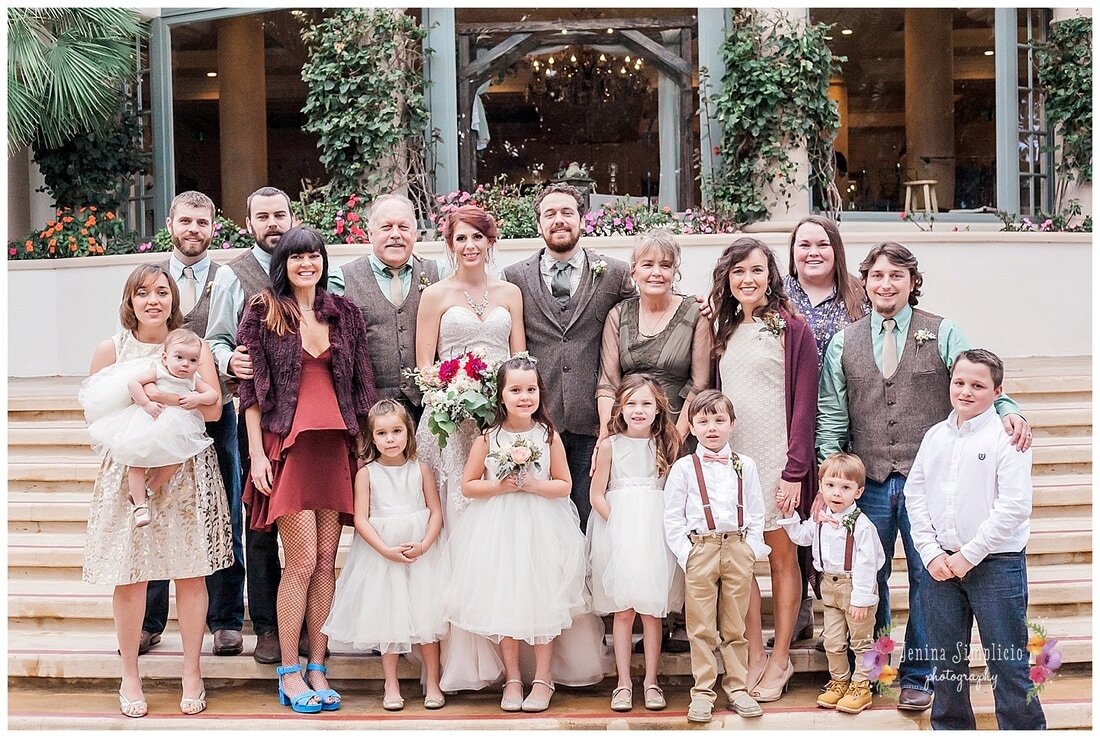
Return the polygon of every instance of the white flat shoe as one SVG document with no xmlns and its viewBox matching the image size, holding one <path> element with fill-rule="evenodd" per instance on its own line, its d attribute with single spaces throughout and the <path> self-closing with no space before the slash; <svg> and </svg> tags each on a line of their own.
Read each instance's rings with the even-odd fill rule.
<svg viewBox="0 0 1100 738">
<path fill-rule="evenodd" d="M 514 699 L 502 698 L 500 705 L 502 710 L 506 712 L 519 712 L 523 708 L 524 702 L 522 699 Z M 504 688 L 513 683 L 520 685 L 522 695 L 522 681 L 517 679 L 513 679 L 511 680 L 507 680 L 504 684 Z"/>
<path fill-rule="evenodd" d="M 523 702 L 521 708 L 523 712 L 532 713 L 536 713 L 544 711 L 548 709 L 553 694 L 555 690 L 555 684 L 536 679 L 531 684 L 541 684 L 549 689 L 550 695 L 544 700 L 534 700 L 530 694 Z"/>
</svg>

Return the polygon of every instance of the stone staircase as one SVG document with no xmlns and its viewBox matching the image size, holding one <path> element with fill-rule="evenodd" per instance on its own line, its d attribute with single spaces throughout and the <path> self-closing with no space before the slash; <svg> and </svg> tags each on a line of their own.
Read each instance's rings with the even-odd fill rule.
<svg viewBox="0 0 1100 738">
<path fill-rule="evenodd" d="M 27 699 L 9 703 L 9 727 L 114 727 L 128 724 L 109 697 L 120 672 L 112 621 L 110 588 L 85 584 L 80 578 L 87 510 L 99 462 L 88 446 L 87 431 L 75 397 L 80 378 L 9 379 L 8 442 L 8 684 Z M 1090 357 L 1012 359 L 1006 372 L 1005 390 L 1019 401 L 1035 431 L 1034 470 L 1035 494 L 1028 557 L 1030 587 L 1029 614 L 1060 640 L 1065 667 L 1044 699 L 1051 727 L 1091 728 L 1092 590 L 1092 410 Z M 329 663 L 340 689 L 365 695 L 356 716 L 347 709 L 324 717 L 345 727 L 499 727 L 499 711 L 482 695 L 462 695 L 458 714 L 381 716 L 377 706 L 381 666 L 379 658 L 336 651 Z M 812 707 L 826 668 L 824 654 L 803 643 L 791 652 L 797 672 L 790 697 L 776 704 L 756 727 L 842 727 L 845 723 Z M 554 709 L 565 710 L 568 719 L 546 715 L 513 727 L 605 727 L 629 724 L 607 709 L 608 688 L 563 692 Z M 208 635 L 202 667 L 209 683 L 223 682 L 256 694 L 270 693 L 273 667 L 257 665 L 250 655 L 253 642 L 247 622 L 244 656 L 212 657 Z M 634 710 L 630 727 L 683 727 L 690 667 L 687 655 L 663 654 L 661 680 L 669 679 L 670 710 L 660 715 Z M 169 624 L 161 644 L 140 660 L 144 678 L 179 683 L 181 650 L 172 598 Z M 894 553 L 891 597 L 899 623 L 908 616 L 905 570 L 900 541 Z M 269 699 L 270 707 L 249 708 L 250 727 L 280 727 L 284 712 Z M 927 727 L 927 719 L 903 715 L 883 706 L 876 727 Z M 92 707 L 66 709 L 49 700 L 47 695 L 76 690 L 75 704 L 91 701 Z M 974 687 L 980 727 L 995 727 L 991 708 Z M 223 700 L 206 717 L 231 719 L 241 711 Z M 185 727 L 169 699 L 160 727 Z M 769 620 L 770 592 L 766 563 L 757 567 Z M 419 669 L 402 659 L 401 678 L 416 681 Z M 336 565 L 342 566 L 352 534 L 347 528 Z M 984 666 L 980 649 L 974 650 L 972 668 Z M 733 715 L 724 719 L 734 728 L 741 720 Z M 641 656 L 634 658 L 640 676 Z"/>
</svg>

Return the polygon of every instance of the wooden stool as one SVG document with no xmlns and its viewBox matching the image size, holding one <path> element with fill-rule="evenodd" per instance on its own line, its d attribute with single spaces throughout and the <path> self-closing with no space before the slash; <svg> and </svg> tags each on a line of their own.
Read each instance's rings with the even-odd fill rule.
<svg viewBox="0 0 1100 738">
<path fill-rule="evenodd" d="M 911 213 L 910 209 L 912 204 L 914 188 L 918 186 L 922 188 L 924 211 L 928 216 L 934 213 L 938 213 L 938 209 L 935 186 L 939 182 L 936 180 L 916 180 L 904 182 L 906 189 L 904 208 L 904 213 Z"/>
</svg>

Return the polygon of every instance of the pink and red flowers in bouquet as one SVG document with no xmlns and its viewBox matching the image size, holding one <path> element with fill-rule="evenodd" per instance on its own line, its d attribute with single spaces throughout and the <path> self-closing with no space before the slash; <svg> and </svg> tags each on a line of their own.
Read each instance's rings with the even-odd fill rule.
<svg viewBox="0 0 1100 738">
<path fill-rule="evenodd" d="M 406 370 L 405 375 L 413 379 L 423 394 L 423 401 L 429 429 L 436 438 L 441 448 L 445 448 L 449 437 L 464 420 L 473 419 L 481 429 L 488 427 L 494 418 L 493 405 L 496 392 L 496 367 L 478 352 L 468 352 L 461 355 L 441 361 L 430 367 Z"/>
</svg>

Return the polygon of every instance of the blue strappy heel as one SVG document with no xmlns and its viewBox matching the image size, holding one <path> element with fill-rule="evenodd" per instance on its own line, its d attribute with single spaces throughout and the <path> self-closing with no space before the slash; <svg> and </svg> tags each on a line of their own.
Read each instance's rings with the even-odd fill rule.
<svg viewBox="0 0 1100 738">
<path fill-rule="evenodd" d="M 299 664 L 288 666 L 280 666 L 276 668 L 278 679 L 278 694 L 280 705 L 291 707 L 293 711 L 300 713 L 311 714 L 320 712 L 323 708 L 323 702 L 321 697 L 316 691 L 308 690 L 292 697 L 288 696 L 283 689 L 281 677 L 286 674 L 297 673 L 302 670 Z M 314 698 L 318 699 L 317 704 L 310 704 L 310 700 Z"/>
<path fill-rule="evenodd" d="M 339 693 L 332 689 L 315 690 L 315 692 L 321 700 L 323 710 L 328 711 L 335 711 L 340 709 L 341 705 L 341 697 Z M 323 675 L 327 675 L 327 668 L 322 664 L 307 663 L 307 672 L 319 672 Z M 328 701 L 331 697 L 332 701 Z"/>
</svg>

